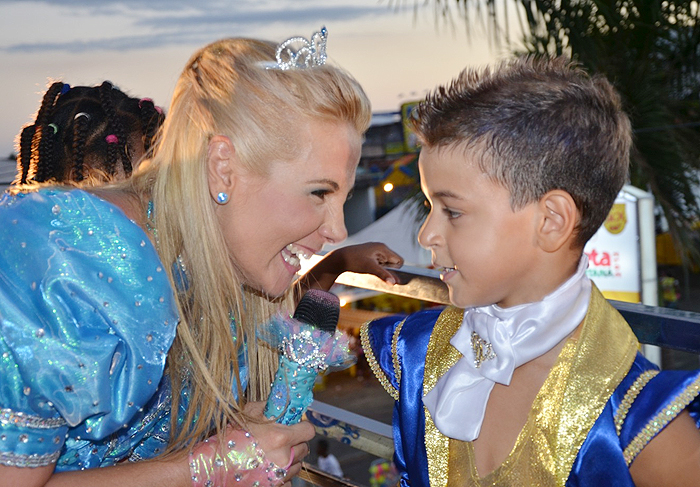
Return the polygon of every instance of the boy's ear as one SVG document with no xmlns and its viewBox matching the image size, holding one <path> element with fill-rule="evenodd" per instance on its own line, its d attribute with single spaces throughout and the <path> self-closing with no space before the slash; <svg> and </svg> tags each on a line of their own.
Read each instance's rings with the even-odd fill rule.
<svg viewBox="0 0 700 487">
<path fill-rule="evenodd" d="M 561 190 L 552 190 L 544 195 L 538 203 L 538 208 L 540 215 L 537 237 L 540 248 L 547 252 L 554 252 L 566 245 L 567 247 L 573 236 L 579 219 L 579 212 L 573 199 L 568 192 Z"/>
<path fill-rule="evenodd" d="M 207 157 L 208 183 L 210 195 L 216 201 L 218 194 L 222 192 L 231 194 L 235 181 L 235 150 L 229 138 L 222 135 L 215 135 L 209 143 Z"/>
</svg>

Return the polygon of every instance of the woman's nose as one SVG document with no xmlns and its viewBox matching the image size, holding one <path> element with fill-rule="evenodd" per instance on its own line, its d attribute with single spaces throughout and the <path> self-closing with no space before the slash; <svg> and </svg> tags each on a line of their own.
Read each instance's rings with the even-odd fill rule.
<svg viewBox="0 0 700 487">
<path fill-rule="evenodd" d="M 333 209 L 329 211 L 325 221 L 321 226 L 319 230 L 321 234 L 329 243 L 334 244 L 344 241 L 348 235 L 344 220 L 344 213 L 342 207 L 339 209 Z"/>
</svg>

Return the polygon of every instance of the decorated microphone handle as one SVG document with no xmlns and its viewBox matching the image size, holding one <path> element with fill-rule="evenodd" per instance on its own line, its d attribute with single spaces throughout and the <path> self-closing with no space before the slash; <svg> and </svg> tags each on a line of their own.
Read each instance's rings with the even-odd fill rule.
<svg viewBox="0 0 700 487">
<path fill-rule="evenodd" d="M 266 332 L 259 337 L 280 351 L 279 365 L 264 412 L 265 416 L 287 425 L 298 423 L 313 400 L 313 388 L 317 375 L 330 367 L 341 369 L 348 367 L 355 362 L 355 357 L 350 350 L 348 336 L 337 329 L 334 333 L 323 331 L 289 317 L 275 316 Z"/>
</svg>

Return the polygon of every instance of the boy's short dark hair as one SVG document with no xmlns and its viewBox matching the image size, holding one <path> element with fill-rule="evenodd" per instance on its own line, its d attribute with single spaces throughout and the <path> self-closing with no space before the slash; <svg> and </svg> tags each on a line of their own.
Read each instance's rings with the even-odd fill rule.
<svg viewBox="0 0 700 487">
<path fill-rule="evenodd" d="M 631 130 L 629 118 L 623 111 L 620 98 L 610 82 L 601 76 L 590 76 L 578 65 L 565 58 L 546 58 L 520 57 L 480 71 L 465 68 L 449 85 L 436 88 L 415 110 L 412 125 L 423 145 L 433 148 L 459 147 L 469 151 L 482 151 L 478 162 L 483 171 L 510 191 L 512 208 L 521 208 L 525 205 L 537 201 L 549 191 L 561 188 L 572 196 L 581 215 L 575 242 L 582 248 L 604 221 L 615 199 L 628 177 Z"/>
</svg>

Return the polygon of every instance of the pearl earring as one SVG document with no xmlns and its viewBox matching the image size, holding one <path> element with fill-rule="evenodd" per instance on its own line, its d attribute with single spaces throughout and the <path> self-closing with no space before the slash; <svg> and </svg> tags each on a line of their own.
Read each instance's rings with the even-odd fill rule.
<svg viewBox="0 0 700 487">
<path fill-rule="evenodd" d="M 229 195 L 225 192 L 219 192 L 217 195 L 216 200 L 218 204 L 223 205 L 227 203 L 229 199 Z"/>
</svg>

